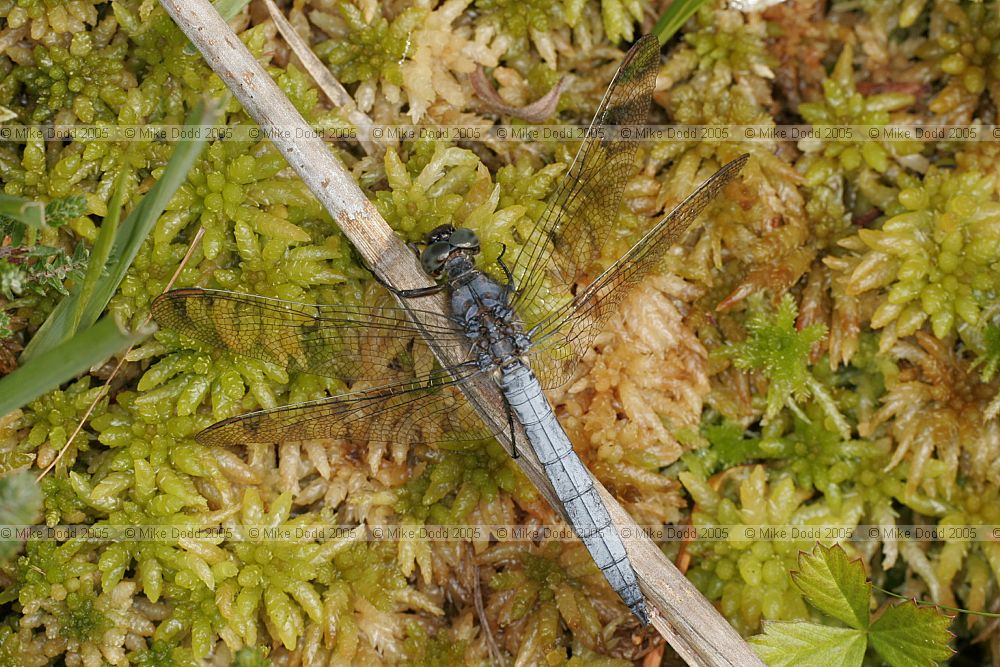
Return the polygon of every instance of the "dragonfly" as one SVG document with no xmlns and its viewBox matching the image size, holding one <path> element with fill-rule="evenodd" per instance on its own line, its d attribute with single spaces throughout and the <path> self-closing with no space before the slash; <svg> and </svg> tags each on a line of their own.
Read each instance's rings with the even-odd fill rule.
<svg viewBox="0 0 1000 667">
<path fill-rule="evenodd" d="M 318 439 L 342 439 L 386 445 L 442 442 L 497 437 L 507 430 L 517 456 L 516 421 L 544 470 L 568 520 L 615 591 L 644 626 L 650 615 L 632 564 L 589 472 L 575 451 L 543 392 L 570 381 L 580 360 L 626 295 L 660 264 L 666 253 L 717 194 L 738 176 L 750 156 L 743 155 L 725 165 L 639 239 L 629 251 L 581 289 L 577 289 L 611 235 L 636 153 L 636 143 L 612 128 L 646 125 L 660 59 L 659 44 L 654 36 L 644 36 L 630 49 L 607 91 L 574 160 L 557 185 L 546 208 L 524 239 L 511 267 L 498 257 L 504 280 L 495 279 L 475 265 L 481 242 L 472 230 L 443 225 L 429 233 L 419 258 L 435 285 L 402 291 L 378 279 L 398 299 L 414 299 L 443 291 L 451 301 L 448 314 L 393 305 L 315 305 L 211 289 L 183 288 L 164 293 L 150 307 L 158 324 L 214 347 L 278 365 L 289 372 L 314 374 L 344 381 L 346 391 L 326 398 L 244 414 L 213 424 L 195 437 L 205 445 L 226 446 Z M 462 386 L 487 379 L 508 420 L 506 424 L 487 425 L 463 396 Z M 422 336 L 430 336 L 446 357 L 465 361 L 447 366 L 434 363 Z"/>
</svg>

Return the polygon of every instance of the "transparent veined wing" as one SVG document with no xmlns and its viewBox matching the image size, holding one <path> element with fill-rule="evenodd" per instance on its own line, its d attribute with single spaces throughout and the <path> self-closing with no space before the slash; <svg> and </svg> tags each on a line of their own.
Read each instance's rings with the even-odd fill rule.
<svg viewBox="0 0 1000 667">
<path fill-rule="evenodd" d="M 220 446 L 319 438 L 356 438 L 381 443 L 479 440 L 493 435 L 458 390 L 461 383 L 473 381 L 480 373 L 472 363 L 445 370 L 436 364 L 421 335 L 421 328 L 459 356 L 467 356 L 468 343 L 447 317 L 421 310 L 421 326 L 414 324 L 402 308 L 347 305 L 311 305 L 225 291 L 189 288 L 167 292 L 154 301 L 151 311 L 159 324 L 214 347 L 275 364 L 291 372 L 301 372 L 342 379 L 353 391 L 326 398 L 228 418 L 197 434 L 199 442 Z"/>
<path fill-rule="evenodd" d="M 480 440 L 495 437 L 459 390 L 462 383 L 472 381 L 483 372 L 471 365 L 447 371 L 440 370 L 419 380 L 361 390 L 327 398 L 245 414 L 216 423 L 197 435 L 197 441 L 214 446 L 234 446 L 252 443 L 273 443 L 312 439 L 350 439 L 358 442 L 415 444 Z"/>
<path fill-rule="evenodd" d="M 571 300 L 539 322 L 528 332 L 532 340 L 530 363 L 544 388 L 557 387 L 569 380 L 578 361 L 592 344 L 595 338 L 632 288 L 658 267 L 666 254 L 697 217 L 725 186 L 737 178 L 750 156 L 745 154 L 723 166 L 641 238 L 631 249 Z"/>
<path fill-rule="evenodd" d="M 151 308 L 154 318 L 163 327 L 183 334 L 214 347 L 228 350 L 240 355 L 273 363 L 291 372 L 302 372 L 340 379 L 350 385 L 359 380 L 375 380 L 379 384 L 388 384 L 407 372 L 419 372 L 417 350 L 424 345 L 420 329 L 401 308 L 351 305 L 312 305 L 218 290 L 186 288 L 168 292 L 156 298 Z M 467 343 L 451 321 L 437 313 L 421 312 L 424 329 L 444 347 L 465 359 Z"/>
<path fill-rule="evenodd" d="M 617 126 L 646 125 L 659 63 L 659 43 L 656 37 L 648 35 L 641 38 L 628 53 L 609 87 L 573 162 L 554 192 L 547 208 L 530 232 L 513 265 L 513 271 L 518 291 L 512 302 L 528 330 L 557 306 L 543 304 L 541 297 L 550 289 L 568 294 L 579 278 L 599 255 L 615 224 L 626 182 L 633 166 L 637 143 L 607 129 Z"/>
</svg>

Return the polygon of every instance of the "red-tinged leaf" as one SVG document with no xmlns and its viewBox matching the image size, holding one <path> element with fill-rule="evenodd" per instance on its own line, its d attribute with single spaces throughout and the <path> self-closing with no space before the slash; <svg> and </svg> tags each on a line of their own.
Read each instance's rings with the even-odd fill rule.
<svg viewBox="0 0 1000 667">
<path fill-rule="evenodd" d="M 845 551 L 838 545 L 827 548 L 819 544 L 810 554 L 800 554 L 798 572 L 792 572 L 792 579 L 811 604 L 820 611 L 854 628 L 862 630 L 869 628 L 869 602 L 871 598 L 871 588 L 860 560 L 849 561 Z"/>
<path fill-rule="evenodd" d="M 805 622 L 787 622 L 764 621 L 764 633 L 748 640 L 757 654 L 769 667 L 861 667 L 867 646 L 865 631 L 849 628 L 836 628 Z"/>
<path fill-rule="evenodd" d="M 504 102 L 485 74 L 480 65 L 469 76 L 470 83 L 477 97 L 487 105 L 489 110 L 499 114 L 511 116 L 531 122 L 540 122 L 548 118 L 555 112 L 561 93 L 567 84 L 567 80 L 564 76 L 549 92 L 534 102 L 522 107 L 512 107 Z"/>
<path fill-rule="evenodd" d="M 914 602 L 907 602 L 887 609 L 871 626 L 869 634 L 871 644 L 885 662 L 893 667 L 933 667 L 942 663 L 951 657 L 954 652 L 949 643 L 953 636 L 948 629 L 953 618 L 931 607 L 918 607 Z"/>
</svg>

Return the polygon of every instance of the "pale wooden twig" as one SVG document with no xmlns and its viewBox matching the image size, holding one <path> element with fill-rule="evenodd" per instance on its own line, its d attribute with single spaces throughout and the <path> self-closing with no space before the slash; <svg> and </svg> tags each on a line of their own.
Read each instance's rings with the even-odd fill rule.
<svg viewBox="0 0 1000 667">
<path fill-rule="evenodd" d="M 323 142 L 312 135 L 307 124 L 207 0 L 159 0 L 165 8 L 254 119 L 273 137 L 274 143 L 355 246 L 362 258 L 387 282 L 403 289 L 431 285 L 430 279 L 421 271 L 413 254 L 392 231 Z M 642 589 L 653 607 L 652 624 L 690 665 L 714 667 L 763 665 L 744 641 L 650 539 L 643 537 L 634 521 L 599 482 L 595 482 L 619 530 L 636 536 L 625 541 Z M 487 382 L 463 385 L 462 390 L 483 419 L 498 433 L 506 433 L 506 418 L 502 412 L 496 387 Z M 531 448 L 526 448 L 517 463 L 553 507 L 563 510 Z M 445 315 L 445 299 L 440 295 L 417 300 L 421 309 Z M 440 347 L 431 336 L 426 341 L 442 363 L 453 364 L 462 361 Z M 510 451 L 510 440 L 501 435 L 501 442 Z M 402 305 L 407 308 L 413 301 L 405 300 Z M 522 431 L 515 436 L 527 441 Z M 411 310 L 418 325 L 421 318 Z"/>
<path fill-rule="evenodd" d="M 380 146 L 373 142 L 371 138 L 372 120 L 357 107 L 354 100 L 300 36 L 272 0 L 263 0 L 270 15 L 280 33 L 306 70 L 331 102 L 342 109 L 350 122 L 359 130 L 359 142 L 368 155 L 383 153 Z"/>
</svg>

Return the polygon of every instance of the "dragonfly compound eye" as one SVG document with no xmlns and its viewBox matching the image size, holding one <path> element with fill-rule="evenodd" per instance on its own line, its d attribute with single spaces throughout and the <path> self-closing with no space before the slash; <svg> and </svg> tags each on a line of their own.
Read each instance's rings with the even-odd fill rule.
<svg viewBox="0 0 1000 667">
<path fill-rule="evenodd" d="M 453 231 L 449 239 L 449 243 L 456 248 L 478 251 L 479 247 L 479 240 L 475 232 L 470 229 L 464 228 L 460 228 Z"/>
<path fill-rule="evenodd" d="M 430 244 L 425 248 L 421 254 L 421 263 L 424 270 L 429 274 L 433 275 L 439 273 L 448 257 L 452 251 L 452 247 L 450 243 L 446 241 L 439 241 Z"/>
<path fill-rule="evenodd" d="M 441 241 L 448 241 L 456 230 L 451 224 L 443 224 L 435 228 L 428 234 L 426 242 L 428 246 Z"/>
</svg>

